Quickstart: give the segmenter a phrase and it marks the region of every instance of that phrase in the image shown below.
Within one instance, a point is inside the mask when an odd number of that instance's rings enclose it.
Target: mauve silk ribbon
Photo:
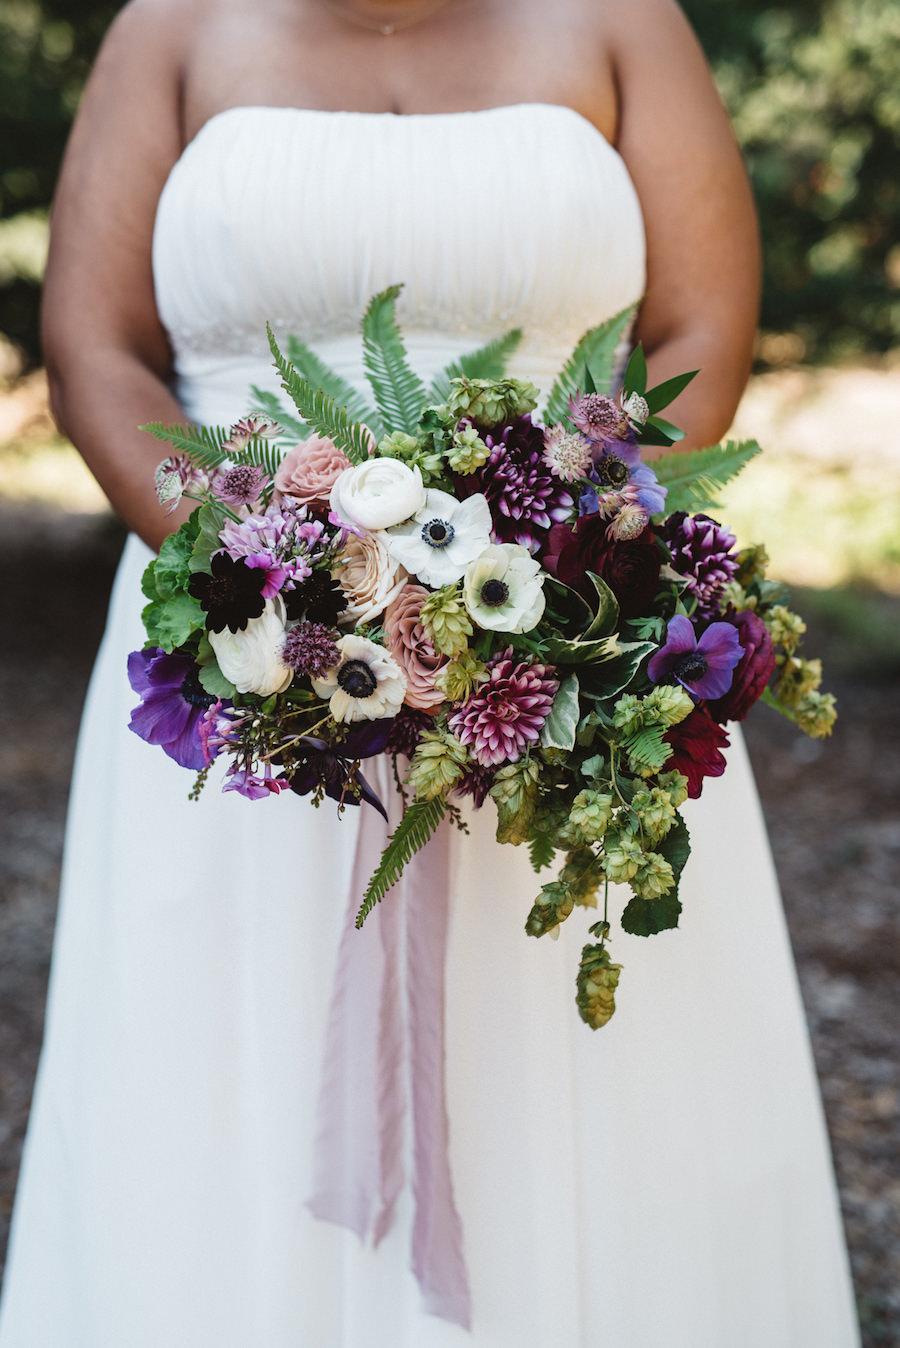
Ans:
[[[315,1217],[348,1227],[377,1245],[389,1230],[404,1181],[404,1150],[408,1106],[412,1117],[413,1197],[412,1266],[428,1312],[471,1329],[469,1279],[463,1255],[461,1222],[454,1200],[448,1153],[448,1125],[444,1083],[444,973],[448,916],[449,828],[445,823],[411,862],[360,931],[354,925],[363,892],[386,843],[386,826],[373,808],[360,806],[360,825],[326,1034],[314,1162],[314,1192],[307,1205]],[[373,759],[378,793],[389,808],[392,829],[398,823],[398,800],[385,757]]]

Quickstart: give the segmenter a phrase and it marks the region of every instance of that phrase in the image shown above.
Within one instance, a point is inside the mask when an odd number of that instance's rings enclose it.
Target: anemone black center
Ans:
[[[708,672],[708,662],[700,651],[690,651],[679,657],[673,664],[673,671],[679,679],[685,683],[697,681]]]
[[[509,596],[509,588],[506,583],[496,578],[491,578],[482,585],[480,593],[481,601],[488,607],[500,607],[506,602]]]
[[[596,472],[601,484],[608,487],[617,488],[622,486],[629,480],[630,474],[628,467],[623,460],[613,454],[603,456],[596,465]]]
[[[452,540],[455,532],[452,525],[448,522],[440,519],[433,519],[424,525],[421,532],[422,539],[431,546],[439,549],[448,546]]]
[[[192,670],[184,678],[180,690],[182,696],[191,706],[205,710],[216,701],[215,697],[204,689],[200,683],[198,674],[196,670]]]
[[[353,659],[344,663],[339,670],[337,676],[338,685],[352,698],[362,699],[371,696],[377,686],[377,681],[370,667],[363,660]]]

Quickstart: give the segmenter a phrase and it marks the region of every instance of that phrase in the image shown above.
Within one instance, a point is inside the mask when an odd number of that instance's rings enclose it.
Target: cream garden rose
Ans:
[[[285,638],[285,609],[280,594],[267,600],[262,615],[248,620],[246,628],[233,633],[226,627],[222,632],[208,631],[208,637],[223,675],[242,693],[255,693],[264,697],[287,689],[293,677],[293,670],[282,661],[279,652]]]
[[[401,523],[422,508],[426,498],[420,470],[390,458],[374,458],[348,469],[337,478],[331,490],[329,499],[332,511],[344,523],[369,531],[380,530]]]
[[[383,538],[378,534],[367,534],[361,537],[351,536],[338,557],[339,566],[335,574],[348,601],[344,617],[356,624],[370,622],[379,616],[398,596],[406,584],[407,574],[403,567],[391,556]]]

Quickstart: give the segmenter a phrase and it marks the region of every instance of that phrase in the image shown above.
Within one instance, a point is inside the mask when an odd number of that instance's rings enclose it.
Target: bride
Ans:
[[[140,571],[179,516],[163,516],[151,488],[160,448],[136,427],[151,420],[229,423],[248,411],[251,385],[278,388],[265,351],[265,322],[297,335],[351,381],[362,381],[357,322],[372,293],[404,282],[399,314],[413,365],[427,378],[461,351],[519,325],[526,334],[514,371],[546,388],[583,331],[644,296],[637,324],[654,380],[703,367],[670,413],[696,445],[726,431],[748,372],[757,298],[757,248],[751,198],[727,122],[692,34],[671,0],[172,0],[132,0],[111,29],[86,93],[59,182],[46,287],[46,355],[56,412],[131,530],[87,704],[73,789],[46,1038],[21,1177],[0,1332],[1,1348],[448,1348],[473,1341],[481,1348],[853,1348],[857,1335],[833,1178],[799,997],[760,816],[738,733],[726,777],[709,782],[689,821],[694,840],[680,929],[646,942],[618,933],[613,953],[625,968],[616,1017],[595,1036],[576,1017],[571,980],[583,934],[567,923],[557,944],[527,940],[520,929],[538,887],[525,858],[493,843],[489,819],[473,813],[470,838],[445,838],[449,900],[445,961],[422,893],[390,897],[356,940],[352,978],[334,983],[347,909],[357,901],[355,855],[372,848],[373,811],[317,812],[293,796],[250,805],[209,785],[198,803],[188,803],[182,770],[130,733],[126,654],[142,644]]]

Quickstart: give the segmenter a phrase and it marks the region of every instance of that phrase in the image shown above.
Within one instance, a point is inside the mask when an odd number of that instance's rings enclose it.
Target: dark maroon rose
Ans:
[[[598,575],[607,583],[617,598],[623,619],[645,615],[656,593],[661,561],[650,526],[633,541],[614,541],[607,537],[608,521],[596,515],[581,518],[574,526],[559,524],[551,529],[540,562],[549,573],[579,592],[590,603],[595,602],[595,592],[585,574],[589,571]]]
[[[712,718],[704,706],[697,706],[685,720],[670,728],[664,739],[672,746],[673,752],[665,764],[663,771],[678,771],[688,779],[688,794],[692,799],[701,796],[703,779],[708,776],[721,776],[727,764],[721,750],[730,744],[728,735]]]
[[[737,629],[743,654],[734,672],[731,687],[723,696],[706,704],[713,718],[718,722],[743,720],[761,695],[774,671],[776,659],[772,641],[764,622],[753,612],[747,609],[737,613],[730,609],[723,617]]]

